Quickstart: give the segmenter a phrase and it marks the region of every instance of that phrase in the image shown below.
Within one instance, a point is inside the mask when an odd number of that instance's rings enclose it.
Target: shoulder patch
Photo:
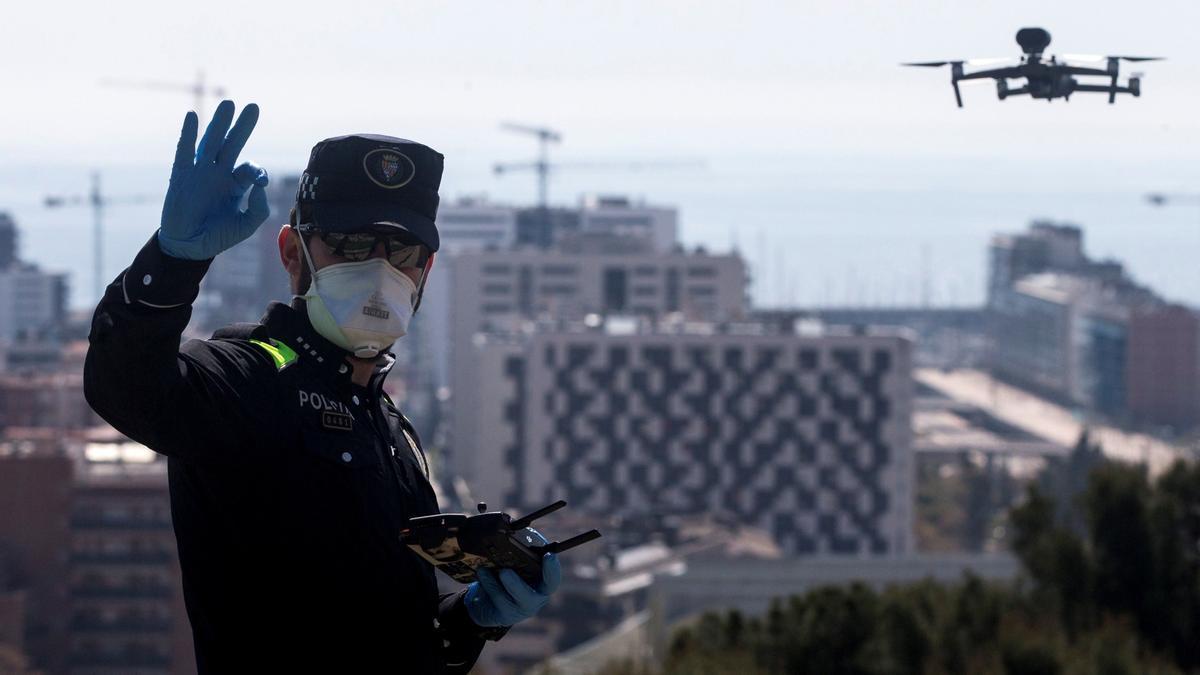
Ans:
[[[279,340],[274,339],[270,339],[270,344],[256,339],[251,339],[250,342],[258,346],[267,352],[271,357],[275,364],[278,371],[283,370],[297,361],[298,357],[295,351]]]

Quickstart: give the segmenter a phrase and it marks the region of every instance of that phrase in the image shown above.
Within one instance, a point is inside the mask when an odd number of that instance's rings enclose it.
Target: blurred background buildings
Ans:
[[[724,250],[681,246],[674,207],[622,196],[584,195],[572,206],[514,206],[477,195],[445,201],[438,216],[444,246],[410,335],[394,346],[400,361],[387,387],[426,438],[445,511],[470,510],[478,500],[517,513],[563,497],[572,507],[543,524],[549,534],[599,526],[605,538],[567,555],[567,580],[550,608],[486,649],[478,672],[523,672],[548,659],[566,671],[637,646],[652,650],[666,627],[708,609],[732,607],[761,612],[771,597],[856,578],[876,585],[923,578],[953,579],[968,569],[986,578],[1011,579],[1018,567],[1007,549],[1002,515],[1038,467],[1069,452],[1084,431],[1104,440],[1105,453],[1158,466],[1183,453],[1200,423],[1200,315],[1138,284],[1117,261],[1088,258],[1081,226],[1040,220],[990,241],[985,304],[965,307],[892,306],[755,307],[749,291],[754,275],[736,244]],[[22,667],[45,673],[188,673],[194,668],[180,591],[163,461],[101,423],[83,401],[81,380],[90,312],[67,312],[65,275],[20,261],[18,223],[0,213],[0,648]],[[290,298],[273,227],[268,227],[217,259],[203,285],[187,335],[202,338],[224,323],[255,320],[270,301]],[[279,222],[291,207],[293,177],[272,182],[270,202]]]

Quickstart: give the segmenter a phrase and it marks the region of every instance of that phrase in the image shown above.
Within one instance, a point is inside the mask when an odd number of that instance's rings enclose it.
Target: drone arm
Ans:
[[[1121,93],[1133,93],[1129,87],[1125,87],[1104,85],[1096,85],[1080,84],[1075,86],[1074,91],[1106,93],[1110,93],[1110,102],[1115,99],[1116,94]]]
[[[1076,66],[1061,66],[1059,69],[1068,74],[1075,75],[1110,77],[1112,74],[1108,69],[1091,68]]]
[[[957,79],[964,80],[998,78],[1016,78],[1023,77],[1020,68],[1010,67],[984,70],[961,75]]]

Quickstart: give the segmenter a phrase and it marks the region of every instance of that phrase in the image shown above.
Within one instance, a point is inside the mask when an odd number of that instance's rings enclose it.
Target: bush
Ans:
[[[1152,483],[1141,468],[1093,461],[1091,453],[1082,459],[1094,467],[1067,509],[1033,485],[1024,502],[1008,514],[1014,533],[1011,542],[1029,582],[998,586],[971,576],[956,584],[943,585],[929,581],[876,591],[860,584],[821,588],[774,602],[763,617],[745,617],[737,612],[711,613],[673,635],[660,675],[772,675],[776,674],[865,675],[1180,675],[1200,672],[1200,467],[1178,463]],[[604,675],[653,675],[627,663]],[[1082,453],[1095,449],[1081,440]]]

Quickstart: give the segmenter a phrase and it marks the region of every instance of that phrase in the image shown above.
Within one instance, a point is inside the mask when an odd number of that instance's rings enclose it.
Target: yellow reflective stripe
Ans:
[[[297,354],[289,347],[285,344],[275,339],[270,339],[271,345],[258,340],[251,339],[250,341],[264,349],[272,358],[278,370],[282,370],[297,360]]]

